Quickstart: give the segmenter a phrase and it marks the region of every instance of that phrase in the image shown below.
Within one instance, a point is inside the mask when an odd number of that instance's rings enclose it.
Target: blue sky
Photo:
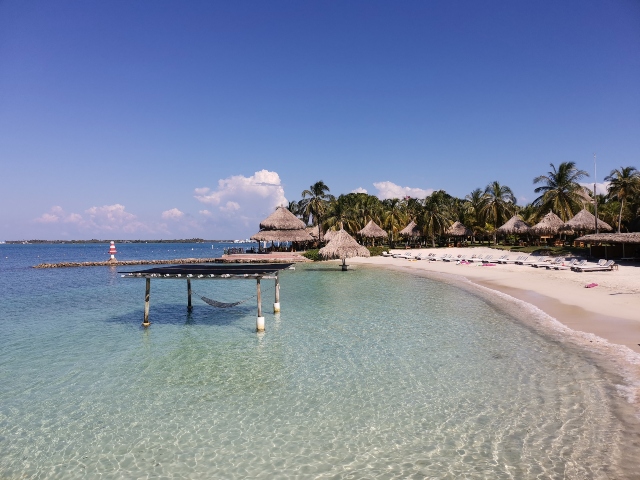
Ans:
[[[299,199],[303,189],[322,179],[336,195],[362,189],[382,197],[404,192],[419,196],[438,188],[460,197],[495,180],[512,187],[521,205],[535,198],[532,178],[549,171],[549,164],[572,160],[592,174],[594,151],[597,155],[599,182],[611,169],[640,163],[640,1],[460,1],[240,2],[109,1],[0,1],[0,240],[87,238],[245,238],[257,231],[259,222],[280,202]]]

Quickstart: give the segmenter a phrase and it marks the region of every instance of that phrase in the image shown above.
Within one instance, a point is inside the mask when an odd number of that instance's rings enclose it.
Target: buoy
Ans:
[[[111,257],[110,258],[111,261],[116,261],[115,256],[116,252],[117,253],[114,240],[113,242],[112,240],[110,243],[109,253]]]

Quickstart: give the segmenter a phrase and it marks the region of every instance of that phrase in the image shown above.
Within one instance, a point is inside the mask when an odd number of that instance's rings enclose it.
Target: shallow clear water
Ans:
[[[145,281],[121,278],[115,269],[103,267],[45,270],[27,268],[39,262],[102,259],[104,246],[1,246],[0,319],[0,478],[116,478],[155,477],[188,478],[621,478],[620,461],[624,426],[613,413],[610,379],[586,359],[531,332],[481,299],[457,288],[425,278],[362,267],[345,273],[330,265],[306,265],[282,273],[281,315],[270,314],[273,282],[263,281],[267,331],[262,336],[255,333],[255,298],[234,309],[216,309],[196,300],[193,314],[186,314],[186,281],[152,280],[150,329],[141,328]],[[193,281],[196,292],[223,302],[250,298],[255,292],[254,281]],[[131,258],[212,257],[211,247],[190,245],[143,245]]]

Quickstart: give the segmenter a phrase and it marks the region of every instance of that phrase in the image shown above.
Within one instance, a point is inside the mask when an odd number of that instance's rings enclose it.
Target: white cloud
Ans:
[[[377,182],[372,185],[378,190],[377,196],[382,200],[390,198],[403,198],[407,196],[414,198],[418,198],[423,199],[430,195],[435,190],[431,189],[425,189],[410,187],[403,187],[395,184],[389,181],[385,181],[381,182]]]
[[[600,183],[596,183],[596,190],[597,194],[606,195],[608,192],[608,190],[610,182],[604,182]],[[590,193],[593,193],[593,186],[594,186],[593,182],[589,183],[580,183],[580,185],[587,189]]]
[[[179,210],[180,209],[174,208],[169,210],[162,212],[161,216],[163,219],[176,220],[181,219],[184,215],[184,213]]]
[[[364,194],[368,193],[367,190],[361,187],[359,187],[351,191],[351,193],[364,193]]]
[[[136,233],[153,231],[147,225],[137,219],[136,215],[125,211],[125,206],[120,204],[114,204],[112,205],[106,205],[99,207],[94,206],[84,211],[88,216],[83,222],[92,230],[115,232]]]
[[[50,209],[50,213],[44,213],[39,217],[35,219],[36,222],[48,224],[61,222],[70,223],[80,223],[82,220],[82,216],[78,214],[74,213],[67,214],[62,207],[58,206],[54,206]]]
[[[199,202],[210,205],[214,208],[199,211],[200,215],[204,216],[212,234],[216,238],[222,238],[245,237],[259,230],[259,222],[273,212],[277,206],[288,205],[278,173],[266,170],[261,170],[250,176],[237,175],[218,180],[217,188],[201,187],[194,189],[194,196]]]

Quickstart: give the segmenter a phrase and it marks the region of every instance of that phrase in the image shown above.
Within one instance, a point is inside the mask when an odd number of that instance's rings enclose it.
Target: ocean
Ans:
[[[150,328],[142,327],[145,280],[122,278],[121,273],[143,267],[91,267],[38,270],[30,267],[43,262],[107,260],[107,244],[0,245],[0,478],[375,478],[608,479],[637,478],[638,465],[632,450],[639,439],[634,422],[622,414],[616,388],[621,380],[598,366],[590,356],[534,332],[483,297],[443,282],[406,273],[361,266],[345,273],[334,263],[303,264],[281,274],[281,314],[272,314],[273,281],[262,281],[266,333],[256,334],[255,281],[192,281],[194,292],[222,302],[245,302],[234,308],[216,309],[194,297],[194,311],[187,312],[186,281],[151,280]],[[162,259],[219,256],[228,244],[161,244],[118,244],[118,259]]]

